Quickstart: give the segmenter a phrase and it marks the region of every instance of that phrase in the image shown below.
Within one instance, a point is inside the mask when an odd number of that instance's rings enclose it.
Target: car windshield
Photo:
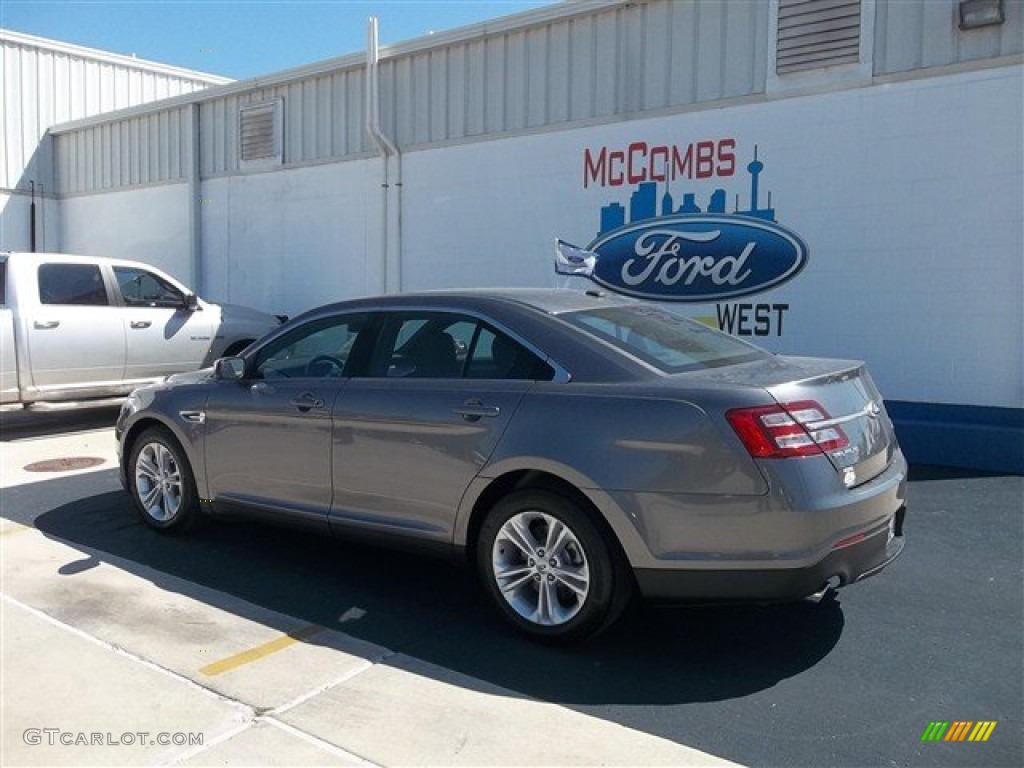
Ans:
[[[627,305],[567,312],[559,317],[667,373],[675,373],[743,363],[768,357],[769,353],[740,340],[657,306]]]

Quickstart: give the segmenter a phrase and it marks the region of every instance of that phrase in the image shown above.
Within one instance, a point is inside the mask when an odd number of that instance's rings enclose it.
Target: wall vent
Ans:
[[[282,99],[247,105],[240,108],[239,115],[239,144],[241,167],[256,165],[280,165],[284,159],[282,150],[283,142]]]
[[[800,71],[858,62],[860,53],[861,17],[861,0],[779,0],[776,59],[776,73],[780,75]]]

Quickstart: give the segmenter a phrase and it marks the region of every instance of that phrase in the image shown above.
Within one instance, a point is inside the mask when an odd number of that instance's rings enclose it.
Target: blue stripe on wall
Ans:
[[[1024,409],[922,403],[902,401],[885,401],[886,408],[894,424],[899,442],[908,461],[913,464],[927,464],[1002,472],[1024,475]]]

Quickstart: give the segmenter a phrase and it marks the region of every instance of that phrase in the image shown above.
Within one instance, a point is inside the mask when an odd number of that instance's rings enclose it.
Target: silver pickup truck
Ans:
[[[119,259],[58,254],[0,252],[0,405],[40,403],[117,397],[172,373],[198,369],[225,355],[232,355],[281,323],[279,317],[242,307],[207,303],[168,275],[148,265]]]

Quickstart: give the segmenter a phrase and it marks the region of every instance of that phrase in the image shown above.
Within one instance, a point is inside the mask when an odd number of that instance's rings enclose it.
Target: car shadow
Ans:
[[[844,631],[843,609],[837,600],[762,606],[662,607],[634,604],[612,629],[588,643],[571,648],[544,647],[520,638],[492,612],[467,569],[446,563],[251,522],[212,523],[187,536],[168,536],[152,531],[138,519],[127,494],[118,490],[98,493],[66,502],[35,516],[33,524],[46,535],[82,550],[86,557],[68,571],[89,567],[106,554],[118,558],[117,567],[133,570],[164,589],[186,593],[193,584],[350,635],[427,662],[481,681],[483,687],[499,686],[521,694],[571,706],[622,704],[672,704],[726,700],[764,690],[817,664],[830,653]],[[228,600],[221,607],[238,612],[238,601]],[[476,682],[459,677],[459,685],[472,687]],[[317,643],[316,634],[304,642]]]
[[[111,427],[115,424],[121,405],[87,406],[49,410],[30,410],[22,409],[14,410],[0,409],[0,441],[5,441],[36,438]]]

